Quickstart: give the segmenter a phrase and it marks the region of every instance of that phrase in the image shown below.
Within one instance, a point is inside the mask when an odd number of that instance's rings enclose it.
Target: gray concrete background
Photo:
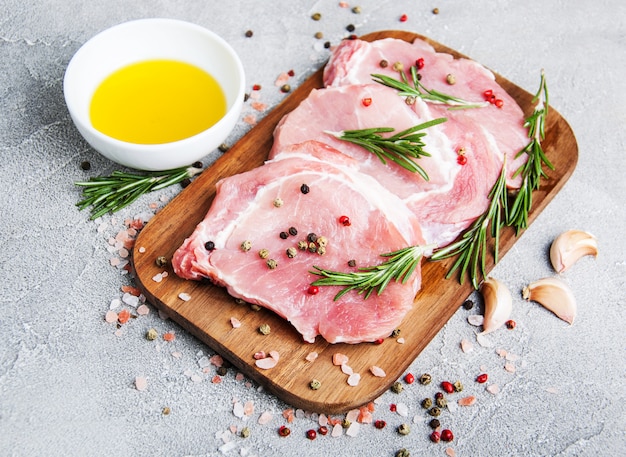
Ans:
[[[0,454],[20,456],[84,455],[131,456],[286,455],[391,456],[402,447],[417,455],[444,455],[448,446],[460,456],[543,455],[569,456],[626,455],[625,387],[626,223],[624,171],[626,163],[626,5],[621,1],[418,1],[365,0],[349,4],[363,9],[359,15],[333,1],[166,1],[5,0],[0,3],[0,242],[4,277],[0,291]],[[420,400],[435,393],[435,387],[409,386],[399,395],[389,392],[380,399],[374,417],[388,422],[383,431],[364,425],[356,436],[305,438],[305,431],[316,426],[313,417],[299,413],[286,439],[277,435],[285,404],[229,371],[220,384],[213,384],[214,366],[203,372],[204,358],[214,353],[170,321],[160,319],[155,309],[123,326],[119,333],[103,319],[112,301],[122,298],[121,286],[133,284],[131,278],[109,263],[113,253],[108,239],[122,229],[124,218],[148,216],[180,190],[176,187],[148,195],[119,214],[92,221],[74,206],[81,194],[73,183],[91,176],[108,174],[119,167],[90,150],[72,125],[63,100],[62,77],[72,54],[94,34],[121,21],[146,17],[168,17],[192,21],[216,31],[232,44],[243,60],[249,84],[262,84],[261,100],[271,109],[284,97],[273,84],[279,73],[294,69],[293,86],[304,80],[328,58],[321,42],[337,43],[354,23],[357,35],[385,29],[405,29],[426,35],[481,62],[528,91],[536,90],[540,68],[546,69],[552,104],[572,126],[579,144],[579,162],[573,177],[492,273],[515,292],[513,316],[519,326],[513,331],[501,331],[491,336],[494,347],[480,347],[466,317],[478,311],[459,310],[411,366],[414,375],[429,371],[436,380],[461,379],[478,404],[443,412],[442,420],[457,436],[451,445],[430,443]],[[590,231],[600,239],[600,257],[584,259],[565,275],[579,302],[579,316],[571,328],[536,304],[524,302],[516,293],[528,282],[552,274],[546,252],[554,236],[572,227]],[[493,396],[472,380],[484,368],[501,391]],[[147,341],[143,336],[150,327],[176,333],[175,342]],[[254,401],[255,413],[245,420],[233,415],[233,401]],[[220,451],[230,427],[250,427],[251,437],[230,436],[233,449]],[[508,372],[497,348],[513,354],[515,372]],[[228,140],[233,143],[251,128],[242,120]],[[388,410],[391,403],[408,406],[407,418]],[[463,353],[458,345],[464,337],[475,343],[472,353]],[[138,375],[147,379],[148,389],[139,392],[133,383]],[[402,437],[394,429],[403,422],[411,425],[411,434]],[[267,426],[257,423],[264,410],[275,417]],[[87,159],[93,168],[85,173],[79,165]],[[218,157],[217,151],[204,158],[207,165]],[[310,20],[313,12],[321,12],[321,22]],[[322,42],[313,37],[318,30],[325,33]],[[264,115],[247,108],[245,114]]]

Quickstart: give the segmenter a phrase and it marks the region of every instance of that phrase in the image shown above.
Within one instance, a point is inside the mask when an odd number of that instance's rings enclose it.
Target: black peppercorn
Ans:
[[[215,249],[215,243],[212,241],[207,241],[204,246],[207,251],[211,251]]]
[[[302,184],[300,189],[301,193],[306,194],[308,194],[310,190],[308,185],[306,184]]]

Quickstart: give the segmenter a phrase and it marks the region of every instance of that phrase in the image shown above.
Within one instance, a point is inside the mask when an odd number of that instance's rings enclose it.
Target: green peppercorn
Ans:
[[[268,324],[262,324],[258,329],[261,334],[266,335],[270,334],[271,330],[270,325]]]
[[[299,241],[297,247],[301,250],[307,250],[308,248],[308,243],[305,241]]]
[[[286,254],[288,258],[294,258],[297,256],[297,252],[296,248],[292,247],[290,247],[286,250]]]
[[[324,247],[326,246],[328,242],[327,238],[323,236],[319,236],[316,241],[319,247]]]
[[[291,91],[291,86],[288,84],[283,84],[280,89],[282,93],[287,93]]]
[[[321,387],[321,383],[319,380],[315,379],[314,379],[310,381],[309,386],[312,390],[317,390]]]
[[[399,337],[401,333],[401,329],[397,328],[393,330],[391,334],[391,337],[395,338]]]
[[[168,259],[164,256],[158,256],[155,262],[158,267],[163,267],[167,265],[168,263]]]
[[[446,398],[442,396],[443,397],[440,397],[435,400],[436,405],[440,408],[444,408],[447,406],[447,402]]]
[[[432,399],[430,398],[426,398],[422,400],[421,404],[422,408],[427,409],[431,408],[433,404]]]
[[[326,254],[326,248],[323,246],[319,246],[317,249],[317,254],[321,256]]]
[[[399,425],[397,430],[400,435],[408,435],[410,432],[410,428],[408,424],[404,423]]]
[[[310,242],[308,245],[308,248],[309,252],[314,253],[318,252],[317,251],[317,246],[314,242]]]
[[[170,407],[166,407],[168,406],[164,407],[163,406],[162,413],[162,414],[167,416],[168,415],[172,412],[171,411]]]
[[[153,328],[152,328],[148,330],[146,334],[146,339],[150,341],[151,341],[155,340],[158,336],[158,332]]]
[[[392,392],[397,393],[401,393],[403,390],[403,385],[399,381],[395,381],[391,388]]]
[[[315,13],[310,17],[315,21],[319,21],[321,18],[321,13]]]
[[[438,417],[441,413],[441,412],[440,408],[435,406],[430,409],[429,408],[428,414],[434,417]]]
[[[429,423],[429,425],[432,429],[436,429],[440,427],[441,425],[440,421],[437,419],[432,419]]]
[[[225,152],[229,150],[229,145],[225,143],[221,143],[218,148],[220,152]]]
[[[249,428],[250,427],[245,427],[241,430],[240,435],[243,438],[247,438],[250,436],[251,432]]]
[[[410,453],[407,449],[403,448],[396,452],[395,457],[410,457]]]
[[[260,305],[256,304],[250,304],[250,309],[253,311],[259,311],[263,308]]]
[[[322,39],[323,37],[323,33],[321,32],[316,32],[314,36],[317,39]]]
[[[425,385],[426,385],[430,384],[432,380],[432,376],[430,374],[426,373],[424,373],[419,379],[420,384]]]
[[[454,74],[447,74],[446,79],[447,83],[450,85],[452,85],[456,84],[456,78]]]
[[[269,250],[267,249],[263,249],[259,250],[258,254],[260,258],[265,259],[269,256]]]
[[[355,14],[360,14],[362,10],[360,6],[354,6],[351,11]]]
[[[460,392],[462,391],[464,386],[463,385],[461,382],[462,381],[456,381],[454,384],[455,393],[456,392]]]
[[[251,249],[252,245],[251,241],[249,240],[245,240],[241,243],[241,247],[240,245],[242,251],[247,252]]]
[[[273,205],[278,208],[283,206],[283,200],[281,198],[277,198],[273,201]]]
[[[350,427],[351,423],[352,422],[345,418],[342,421],[342,427],[347,429],[348,428]]]
[[[276,260],[274,259],[268,259],[266,262],[267,267],[272,270],[277,268],[278,264]]]

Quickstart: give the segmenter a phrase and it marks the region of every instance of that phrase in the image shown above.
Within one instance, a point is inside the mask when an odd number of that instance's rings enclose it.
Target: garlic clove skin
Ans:
[[[510,291],[502,282],[491,277],[487,277],[483,282],[480,289],[485,305],[485,310],[483,322],[483,330],[481,334],[485,334],[490,333],[502,326],[509,319],[512,312],[512,297]]]
[[[560,278],[553,277],[540,279],[526,286],[523,290],[522,295],[524,299],[534,301],[551,311],[558,317],[571,325],[573,323],[577,313],[577,306],[575,298],[568,284]]]
[[[586,231],[578,230],[569,230],[560,234],[553,242],[550,249],[550,259],[553,267],[557,273],[562,273],[574,264],[581,258],[585,256],[590,255],[597,257],[598,251],[598,246],[596,237]]]

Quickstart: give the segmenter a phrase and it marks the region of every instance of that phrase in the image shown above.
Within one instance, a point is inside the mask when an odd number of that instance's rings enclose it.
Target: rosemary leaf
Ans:
[[[75,182],[75,185],[83,188],[83,199],[75,205],[81,210],[91,206],[91,220],[95,219],[109,212],[116,212],[129,205],[148,192],[155,191],[180,182],[187,178],[191,178],[201,172],[201,168],[189,166],[158,172],[149,172],[145,174],[139,174],[115,171],[108,177],[92,177],[87,181]]]
[[[459,269],[459,281],[462,285],[468,275],[474,288],[478,289],[481,277],[486,277],[486,256],[488,255],[487,232],[491,226],[490,234],[494,240],[494,263],[498,262],[499,253],[498,248],[500,231],[504,225],[502,215],[508,213],[508,207],[506,185],[506,159],[499,177],[489,193],[490,204],[486,211],[467,229],[459,240],[435,252],[430,258],[434,261],[441,260],[458,255],[457,259],[446,276],[447,280]]]
[[[399,91],[399,95],[405,97],[418,97],[428,102],[448,105],[452,109],[468,109],[486,107],[489,103],[484,101],[478,102],[469,101],[431,89],[427,89],[420,81],[418,71],[416,66],[411,66],[410,71],[412,86],[404,72],[399,70],[400,80],[381,74],[371,74],[374,81]]]
[[[354,272],[342,272],[327,270],[317,266],[313,266],[314,270],[310,272],[323,278],[311,283],[316,286],[343,286],[344,288],[335,295],[334,300],[338,300],[344,295],[352,290],[357,290],[359,294],[364,294],[365,300],[375,291],[379,296],[383,291],[392,280],[405,284],[421,261],[424,253],[427,249],[432,249],[432,246],[422,246],[416,245],[380,255],[388,260],[378,265],[360,268]]]
[[[517,169],[513,176],[522,175],[522,184],[515,197],[506,220],[507,225],[514,227],[517,234],[528,226],[528,216],[533,204],[532,193],[539,188],[541,179],[548,177],[543,167],[544,165],[554,171],[554,166],[544,153],[541,142],[545,137],[545,122],[548,114],[549,106],[548,90],[544,72],[542,70],[541,75],[540,86],[533,99],[533,103],[537,103],[533,112],[526,120],[525,125],[528,129],[528,135],[531,141],[515,157],[519,157],[523,154],[527,154],[527,161]]]
[[[389,160],[410,171],[418,174],[428,181],[429,177],[424,169],[412,159],[431,156],[424,149],[425,145],[423,138],[427,134],[421,130],[446,122],[447,118],[438,118],[417,125],[387,137],[382,136],[395,131],[391,127],[383,127],[354,130],[345,130],[338,132],[325,131],[325,133],[332,135],[338,139],[358,145],[374,154],[385,164]]]

